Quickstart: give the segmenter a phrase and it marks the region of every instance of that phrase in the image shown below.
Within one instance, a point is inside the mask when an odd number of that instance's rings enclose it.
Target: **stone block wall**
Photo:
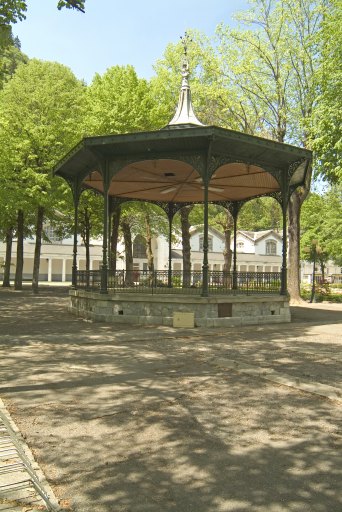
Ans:
[[[166,295],[160,296],[143,295],[135,296],[127,294],[111,295],[103,295],[90,292],[70,290],[70,305],[69,310],[76,315],[89,320],[116,323],[127,323],[145,325],[159,325],[172,326],[174,312],[184,312],[194,313],[195,321],[195,327],[216,327],[291,322],[288,298],[276,295],[272,296],[249,296],[209,297],[208,298],[198,297]],[[220,312],[227,310],[230,316],[218,316],[219,304],[229,306],[225,308],[220,307]]]

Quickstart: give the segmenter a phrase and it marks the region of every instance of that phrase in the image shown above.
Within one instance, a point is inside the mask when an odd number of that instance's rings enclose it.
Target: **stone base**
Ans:
[[[245,295],[205,297],[179,295],[115,294],[102,295],[97,293],[80,290],[70,290],[70,303],[69,310],[76,315],[89,320],[116,323],[125,323],[143,325],[155,325],[174,326],[174,313],[194,313],[194,327],[217,327],[279,323],[291,321],[288,296],[272,295],[259,295],[245,296]]]

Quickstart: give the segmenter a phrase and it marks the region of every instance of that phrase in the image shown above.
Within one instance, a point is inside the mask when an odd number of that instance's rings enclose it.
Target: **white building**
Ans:
[[[273,230],[259,232],[237,231],[237,270],[242,272],[247,271],[270,272],[279,272],[281,267],[282,241],[281,237]],[[209,269],[215,271],[222,271],[224,263],[224,236],[220,232],[213,228],[209,228],[209,235],[208,239],[209,251]],[[194,271],[202,269],[203,251],[203,231],[199,228],[194,228],[191,234],[191,252],[192,268]],[[181,242],[179,244],[173,247],[173,262],[172,266],[173,270],[182,270],[182,257]],[[233,238],[231,241],[231,248],[233,251]],[[167,258],[165,263],[167,266]]]
[[[255,232],[238,230],[237,235],[237,271],[244,272],[280,272],[282,259],[282,238],[278,233],[272,230]],[[70,282],[73,257],[73,246],[72,239],[57,240],[51,230],[48,234],[51,243],[42,243],[40,270],[40,281]],[[209,270],[222,271],[224,263],[224,235],[213,228],[209,228]],[[194,227],[190,233],[192,271],[201,271],[203,260],[203,229]],[[167,241],[164,237],[160,236],[152,240],[152,250],[154,257],[154,266],[156,270],[167,270],[169,250]],[[133,242],[134,271],[142,271],[148,269],[144,239],[138,235]],[[24,268],[23,273],[24,279],[28,280],[32,278],[34,250],[34,240],[26,240],[24,244]],[[97,240],[92,243],[90,250],[90,270],[97,270],[101,267],[102,251],[101,241]],[[182,248],[180,240],[172,246],[172,270],[182,270]],[[85,246],[79,243],[77,250],[77,266],[79,270],[85,270],[86,264]],[[312,274],[312,263],[302,262],[301,271],[301,281],[310,283]],[[326,276],[330,281],[332,275],[339,276],[342,269],[331,262],[326,266]],[[5,255],[5,244],[0,241],[0,277],[1,279]],[[12,250],[11,277],[15,275],[16,256],[16,243],[14,241]],[[120,257],[117,262],[117,270],[125,267],[124,259]],[[118,249],[119,254],[124,255],[124,248],[121,243]],[[233,239],[231,239],[231,248],[233,251]]]
[[[59,282],[71,282],[73,255],[73,239],[58,240],[55,236],[51,228],[47,233],[52,243],[42,242],[40,262],[40,272],[39,277],[40,281]],[[24,255],[23,280],[31,280],[32,276],[35,245],[35,241],[27,238],[24,242]],[[90,254],[90,269],[95,270],[99,270],[102,256],[102,248],[98,241],[96,244],[91,247]],[[79,269],[82,270],[86,268],[86,258],[84,245],[79,244],[77,260]],[[12,247],[11,270],[11,280],[15,276],[16,263],[17,243],[14,241]],[[0,242],[0,277],[2,280],[6,249],[5,243]]]

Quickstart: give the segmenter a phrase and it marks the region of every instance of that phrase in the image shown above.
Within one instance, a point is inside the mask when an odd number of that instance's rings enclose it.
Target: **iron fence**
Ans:
[[[203,277],[202,271],[193,271],[189,272],[164,270],[148,271],[134,271],[119,270],[113,271],[107,270],[107,287],[109,292],[164,294],[186,294],[201,295],[202,291]],[[210,295],[243,294],[271,294],[280,293],[281,285],[281,274],[277,272],[238,272],[208,271],[208,290]],[[95,271],[77,271],[77,279],[76,288],[97,292],[101,291],[101,270]]]

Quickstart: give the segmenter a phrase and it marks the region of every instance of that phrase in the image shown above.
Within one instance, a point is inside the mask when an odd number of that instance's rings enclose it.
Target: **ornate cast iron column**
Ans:
[[[202,277],[202,297],[208,297],[209,293],[209,275],[208,268],[209,270],[208,259],[208,229],[209,225],[208,222],[208,178],[207,175],[203,181],[204,189],[204,217],[203,221],[204,226],[203,241],[203,254]]]
[[[108,161],[106,159],[101,165],[103,180],[103,195],[104,199],[103,222],[103,241],[102,252],[103,254],[101,270],[101,283],[100,294],[108,294],[108,236],[109,214],[109,198],[108,193],[110,181]]]
[[[74,219],[73,242],[73,253],[72,276],[72,288],[75,289],[77,288],[77,249],[78,227],[78,209],[79,201],[81,193],[81,187],[77,178],[71,183],[69,183],[71,187],[72,191],[74,206]]]
[[[287,295],[287,209],[289,197],[290,188],[289,183],[292,166],[290,166],[289,172],[283,172],[282,174],[281,187],[280,202],[282,210],[282,225],[283,229],[282,238],[282,257],[281,280],[281,284],[280,295]]]
[[[281,208],[282,206],[282,214],[283,232],[282,237],[283,235],[282,246],[282,257],[281,280],[281,286],[280,295],[287,295],[287,195],[283,194]]]
[[[108,268],[110,268],[111,256],[111,241],[112,221],[112,211],[111,198],[109,198],[108,201],[109,201],[108,210],[108,242],[107,240],[108,249],[107,254],[108,252],[107,259],[107,264]]]
[[[172,224],[174,213],[174,207],[173,203],[169,203],[168,206],[168,220],[169,224],[168,243],[168,288],[172,288]]]
[[[237,288],[237,220],[239,209],[238,204],[234,203],[232,208],[233,224],[234,222],[233,229],[234,230],[233,237],[234,237],[233,244],[233,285],[232,287],[235,291]]]

